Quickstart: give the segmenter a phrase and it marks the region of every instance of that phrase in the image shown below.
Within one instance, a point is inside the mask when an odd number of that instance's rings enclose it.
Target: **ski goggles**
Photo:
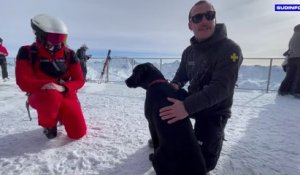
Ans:
[[[52,52],[55,52],[61,49],[62,47],[63,49],[64,43],[62,42],[54,44],[48,41],[44,44],[45,49],[46,49]]]
[[[47,33],[45,37],[45,41],[44,46],[47,50],[54,52],[58,51],[59,50],[63,47],[65,43],[67,38],[67,34],[48,33]]]
[[[191,21],[195,24],[196,24],[200,23],[203,19],[204,16],[208,21],[211,21],[216,18],[215,17],[216,12],[214,11],[208,11],[205,13],[199,13],[191,17],[190,16],[190,21]]]
[[[67,34],[63,34],[51,33],[47,33],[46,36],[46,42],[49,42],[53,44],[65,43],[67,38]]]

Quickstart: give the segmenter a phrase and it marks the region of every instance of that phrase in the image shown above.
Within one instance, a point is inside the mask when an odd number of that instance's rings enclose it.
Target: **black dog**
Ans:
[[[183,89],[179,90],[175,90],[167,81],[158,69],[150,63],[145,63],[136,66],[133,70],[133,74],[125,81],[128,87],[132,88],[143,87],[146,91],[145,107],[144,112],[149,124],[149,128],[155,151],[152,158],[152,163],[157,175],[199,175],[206,174],[204,159],[199,145],[194,134],[191,122],[188,117],[172,124],[168,124],[167,121],[162,120],[159,114],[159,109],[166,106],[172,105],[172,103],[167,100],[167,97],[175,98],[181,100],[182,100],[187,96],[187,92]]]

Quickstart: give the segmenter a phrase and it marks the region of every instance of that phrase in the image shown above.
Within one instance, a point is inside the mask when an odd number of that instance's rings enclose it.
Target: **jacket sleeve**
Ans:
[[[62,84],[64,86],[67,88],[67,93],[74,92],[75,92],[82,87],[83,87],[84,83],[85,83],[84,78],[82,73],[81,68],[79,63],[74,64],[70,65],[69,69],[71,77],[70,81],[67,81]]]
[[[35,75],[33,70],[33,66],[30,60],[29,55],[29,49],[24,46],[19,49],[16,59],[15,76],[16,74],[16,83],[20,88],[23,91],[31,93],[33,92],[40,91],[42,86],[47,83],[54,82],[50,80],[44,80],[38,79]]]
[[[0,55],[7,56],[8,56],[8,54],[7,50],[4,46],[0,45]]]
[[[207,108],[219,103],[227,98],[231,97],[233,94],[236,81],[237,81],[239,68],[242,62],[243,58],[242,53],[239,47],[235,45],[234,46],[225,51],[225,53],[219,58],[213,71],[210,83],[206,86],[200,91],[190,96],[185,99],[184,104],[186,109],[189,114],[193,114]]]
[[[187,50],[185,50],[182,55],[181,61],[178,69],[177,70],[175,75],[172,81],[170,82],[177,84],[180,88],[184,86],[188,81],[187,73],[186,69],[187,55]]]

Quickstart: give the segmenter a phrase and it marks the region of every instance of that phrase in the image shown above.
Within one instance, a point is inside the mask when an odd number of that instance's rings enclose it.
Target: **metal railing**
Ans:
[[[281,66],[281,62],[282,63],[284,58],[244,58],[244,60],[242,66],[262,66],[266,68],[267,68],[266,77],[266,84],[264,88],[248,88],[236,86],[237,89],[248,90],[260,90],[268,92],[273,91],[277,91],[277,88],[271,88],[270,86],[272,75],[272,71],[273,73],[274,66]],[[164,75],[166,75],[164,71],[164,64],[167,63],[171,63],[178,60],[178,64],[179,66],[180,58],[126,58],[130,65],[129,69],[131,69],[130,72],[134,67],[135,65],[146,62],[150,62],[155,64]],[[114,80],[109,78],[114,74],[110,71],[106,81],[109,82],[119,82],[124,80]],[[117,62],[121,60],[124,60],[124,58],[112,58],[112,61],[116,61]],[[174,67],[174,71],[173,75],[174,77],[175,72],[178,69]],[[282,76],[280,73],[281,78],[283,78],[284,73],[282,70]],[[172,79],[173,77],[165,77],[168,79]]]
[[[264,89],[259,88],[255,89],[247,88],[241,88],[237,87],[237,89],[252,90],[262,90],[267,92],[272,91],[277,91],[277,87],[276,89],[271,89],[270,86],[272,75],[273,77],[272,71],[273,73],[274,66],[280,67],[281,76],[280,79],[283,79],[284,74],[285,74],[281,69],[281,65],[284,59],[285,58],[244,58],[243,64],[241,65],[253,65],[268,66],[267,77],[266,76],[267,81],[266,86]],[[258,62],[265,62],[259,64]],[[247,63],[248,60],[251,63]],[[251,61],[252,59],[252,63]]]

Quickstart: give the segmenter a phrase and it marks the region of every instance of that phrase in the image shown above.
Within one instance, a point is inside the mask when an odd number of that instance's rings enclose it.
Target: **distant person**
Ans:
[[[238,76],[239,68],[242,62],[243,58],[241,50],[238,44],[227,38],[226,28],[224,24],[216,23],[216,11],[212,4],[207,1],[201,0],[192,7],[189,14],[189,20],[188,25],[190,30],[195,34],[190,40],[191,44],[183,52],[180,64],[174,78],[171,82],[176,90],[182,87],[189,81],[188,91],[190,95],[182,101],[171,98],[167,99],[173,104],[160,109],[160,115],[163,120],[167,121],[170,125],[174,125],[189,116],[195,119],[194,130],[194,134],[198,141],[205,161],[206,171],[211,171],[216,167],[221,151],[224,138],[224,130],[228,119],[231,115],[231,109],[233,102],[234,89]]]
[[[6,58],[8,55],[7,49],[3,46],[3,40],[4,39],[0,38],[0,63],[2,71],[2,77],[3,81],[7,81],[8,79],[7,65],[7,61]]]
[[[287,50],[284,54],[286,58],[285,63],[286,61],[285,68],[286,75],[279,88],[278,94],[281,95],[286,95],[290,94],[296,97],[296,98],[300,98],[300,24],[299,24],[294,27],[294,33],[289,42],[288,52]]]
[[[19,50],[16,59],[16,82],[20,89],[28,93],[29,95],[28,99],[30,106],[37,110],[38,118],[38,124],[44,128],[44,133],[48,139],[54,139],[57,135],[57,125],[60,121],[64,126],[68,136],[72,139],[81,139],[86,133],[87,128],[85,121],[77,95],[77,90],[81,88],[84,84],[84,79],[81,70],[79,62],[75,55],[74,51],[68,48],[66,41],[68,32],[65,23],[57,18],[43,14],[34,16],[31,20],[31,26],[36,37],[35,42],[31,45],[22,46]]]
[[[87,55],[86,52],[88,49],[88,47],[84,44],[77,50],[76,54],[80,61],[81,66],[84,77],[85,81],[86,80],[87,68],[87,60],[89,60],[91,56],[92,55]]]

